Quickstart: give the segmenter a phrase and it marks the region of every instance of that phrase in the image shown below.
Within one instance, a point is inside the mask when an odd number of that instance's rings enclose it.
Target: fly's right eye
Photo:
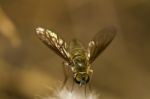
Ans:
[[[75,82],[79,84],[80,84],[81,79],[81,75],[80,74],[76,74],[74,77]]]

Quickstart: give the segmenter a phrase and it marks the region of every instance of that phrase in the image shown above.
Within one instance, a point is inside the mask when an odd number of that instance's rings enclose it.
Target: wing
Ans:
[[[88,55],[89,63],[95,62],[94,61],[99,55],[111,42],[115,36],[116,32],[116,29],[113,27],[107,27],[109,28],[105,28],[98,32],[94,37],[89,43],[88,50]]]
[[[70,56],[70,55],[67,51],[68,46],[66,42],[62,39],[55,33],[47,29],[46,29],[39,27],[40,28],[36,28],[36,33],[40,40],[45,44],[56,53],[68,62],[70,62],[71,61]]]

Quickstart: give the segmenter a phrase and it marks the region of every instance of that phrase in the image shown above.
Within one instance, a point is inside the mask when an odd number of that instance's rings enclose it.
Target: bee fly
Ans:
[[[76,83],[80,85],[85,85],[89,82],[91,77],[93,73],[92,67],[91,65],[99,55],[111,42],[115,36],[116,32],[116,29],[113,27],[104,28],[98,32],[90,42],[89,41],[88,47],[87,49],[83,47],[81,43],[80,42],[76,40],[72,40],[69,44],[69,45],[58,35],[50,30],[39,27],[40,28],[36,28],[36,33],[40,40],[56,53],[65,60],[64,65],[65,69],[68,68],[70,69],[73,75],[73,78]],[[66,71],[68,70],[64,70],[65,72],[65,76],[64,85],[65,85],[68,78],[67,79],[67,75]]]

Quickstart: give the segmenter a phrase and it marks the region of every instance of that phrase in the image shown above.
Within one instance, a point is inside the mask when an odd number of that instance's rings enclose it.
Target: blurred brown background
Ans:
[[[116,26],[118,30],[117,36],[111,44],[101,55],[95,62],[93,65],[94,69],[94,76],[92,82],[92,86],[102,95],[100,99],[150,99],[150,28],[150,0],[0,0],[0,99],[34,99],[36,95],[43,95],[49,92],[48,86],[50,87],[58,84],[57,81],[59,80],[63,80],[62,59],[50,50],[43,44],[38,39],[35,34],[35,28],[39,26],[45,27],[50,29],[56,32],[61,36],[68,42],[74,37],[80,39],[86,46],[93,35],[102,28],[107,26],[112,25]]]

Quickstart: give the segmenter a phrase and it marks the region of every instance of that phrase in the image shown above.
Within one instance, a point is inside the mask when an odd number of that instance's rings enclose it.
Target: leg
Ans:
[[[93,73],[93,70],[90,71],[91,75],[90,73],[91,77],[90,75],[91,79],[90,77],[89,87],[89,91],[91,92],[92,90],[91,86]]]
[[[73,91],[74,85],[74,80],[73,80],[72,84],[71,93]]]
[[[64,75],[64,79],[61,89],[63,89],[67,82],[68,78],[68,74],[69,70],[68,66],[65,65],[65,63],[63,63],[63,69]]]
[[[86,93],[87,93],[86,88],[86,84],[84,85],[85,87],[84,91],[85,89],[85,98],[87,96]]]

